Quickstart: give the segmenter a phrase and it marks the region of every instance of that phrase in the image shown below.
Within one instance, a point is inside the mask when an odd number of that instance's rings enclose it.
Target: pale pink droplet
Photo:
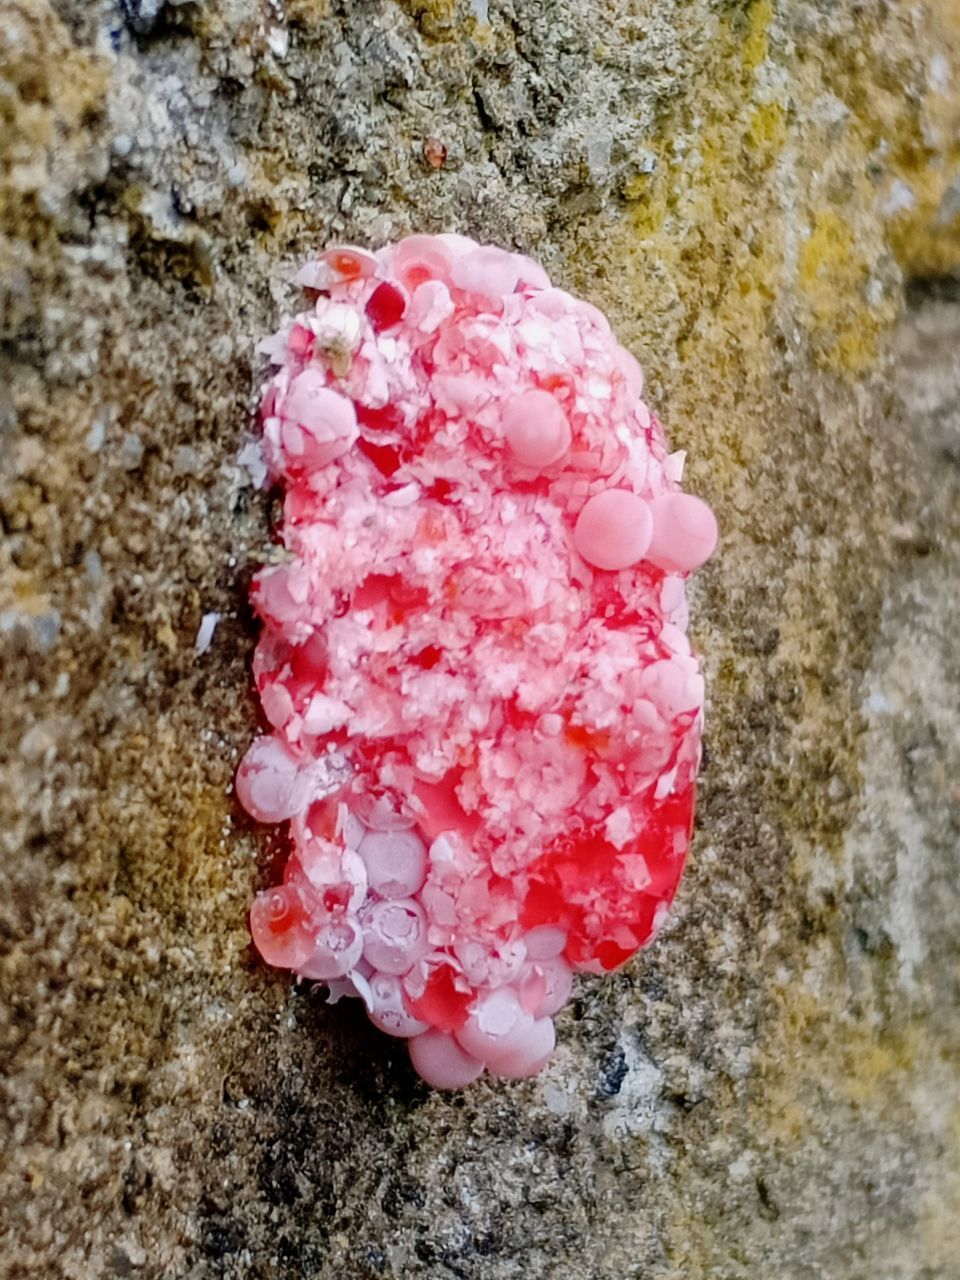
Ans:
[[[534,1024],[533,1016],[523,1009],[516,991],[510,987],[501,987],[478,1000],[465,1025],[456,1032],[457,1041],[468,1053],[493,1067],[522,1047]]]
[[[320,981],[342,977],[350,971],[360,959],[363,946],[363,934],[358,920],[354,917],[337,915],[329,917],[321,926],[317,933],[312,953],[307,960],[298,966],[298,972],[304,977]]]
[[[702,565],[715,549],[718,537],[717,521],[710,507],[698,497],[681,492],[672,492],[656,498],[651,505],[653,522],[652,535],[646,558],[668,572],[688,572]]]
[[[422,1078],[429,1084],[438,1089],[457,1089],[465,1086],[478,1078],[483,1073],[483,1063],[465,1052],[451,1034],[430,1030],[416,1036],[409,1041],[409,1050],[412,1064]]]
[[[236,794],[242,806],[255,820],[266,823],[280,822],[300,812],[309,800],[310,780],[294,753],[277,737],[272,735],[256,738],[246,753],[238,769],[235,782]]]
[[[416,1018],[408,1009],[400,980],[397,976],[375,971],[369,979],[372,1006],[368,1011],[369,1020],[388,1035],[404,1038],[417,1036],[428,1030],[428,1024]]]
[[[427,920],[423,908],[412,898],[399,899],[383,899],[372,904],[364,913],[363,922],[364,939],[363,956],[376,969],[392,975],[403,975],[419,960],[424,957],[430,948],[427,933]]]
[[[600,569],[619,570],[627,568],[642,560],[650,544],[653,522],[649,505],[637,495],[625,489],[607,489],[589,499],[580,512],[574,531],[574,542],[578,552],[584,560]]]
[[[427,850],[424,841],[412,830],[369,831],[359,843],[358,850],[366,865],[371,889],[385,898],[405,898],[417,893],[425,882],[427,867]]]
[[[452,269],[452,280],[455,286],[468,292],[492,299],[498,299],[513,293],[520,279],[521,266],[515,255],[494,246],[482,246],[457,259]]]
[[[327,386],[323,374],[313,367],[304,370],[293,379],[279,409],[282,424],[281,440],[286,468],[294,473],[323,467],[350,449],[359,434],[355,410],[351,401]]]
[[[491,1064],[490,1069],[497,1075],[512,1079],[526,1078],[538,1074],[546,1064],[551,1056],[556,1045],[556,1034],[554,1024],[551,1017],[543,1017],[536,1020],[526,1032],[521,1041],[516,1044],[510,1053],[499,1059],[496,1065]]]
[[[544,390],[532,389],[509,401],[503,409],[502,420],[505,439],[512,455],[520,465],[539,470],[559,460],[568,451],[571,441],[571,432],[566,413],[554,397]]]

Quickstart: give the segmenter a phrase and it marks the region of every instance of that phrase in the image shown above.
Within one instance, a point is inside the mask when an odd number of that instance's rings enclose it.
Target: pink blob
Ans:
[[[330,998],[360,996],[375,1026],[411,1041],[411,1060],[429,1082],[459,1088],[487,1068],[504,1077],[524,1077],[543,1067],[555,1045],[552,1017],[570,995],[573,972],[614,972],[651,940],[676,891],[690,839],[705,687],[686,632],[685,576],[714,546],[717,525],[699,502],[679,492],[683,456],[669,453],[660,424],[643,401],[643,374],[596,308],[552,286],[542,268],[520,254],[446,234],[411,237],[376,252],[335,245],[297,278],[322,293],[258,348],[273,365],[261,397],[264,459],[284,484],[283,560],[258,574],[251,595],[266,629],[253,659],[256,687],[274,736],[256,741],[238,771],[237,795],[260,820],[289,821],[292,846],[278,889],[258,896],[249,916],[256,945],[268,961],[326,983]]]
[[[256,738],[246,753],[238,769],[235,784],[237,797],[245,810],[257,821],[267,823],[280,822],[300,812],[309,801],[310,783],[308,772],[301,769],[300,761],[282,739],[272,735]]]
[[[511,1059],[512,1055],[522,1050],[534,1027],[534,1018],[524,1010],[513,987],[501,987],[480,998],[477,1002],[466,1023],[456,1033],[457,1042],[469,1053],[495,1069],[500,1061]]]
[[[436,1089],[459,1089],[477,1079],[483,1073],[483,1063],[465,1052],[451,1034],[431,1030],[416,1036],[408,1042],[412,1064],[422,1078]]]
[[[630,395],[638,400],[642,394],[644,383],[644,378],[642,367],[632,354],[624,348],[620,347],[617,351],[616,359]]]
[[[369,831],[359,843],[358,852],[366,864],[370,887],[384,898],[406,898],[418,892],[425,882],[427,867],[427,850],[424,841],[412,830],[394,830],[390,831]]]
[[[559,926],[542,926],[528,932],[523,939],[526,949],[527,957],[532,960],[542,960],[554,958],[562,954],[567,940],[567,931]]]
[[[355,409],[351,401],[327,386],[324,375],[318,368],[308,367],[294,378],[279,407],[279,415],[282,421],[281,442],[286,468],[292,474],[322,468],[349,450],[359,436]]]
[[[298,846],[298,853],[305,877],[328,911],[357,912],[366,898],[368,883],[366,866],[360,856],[349,848],[341,850],[335,845],[319,840],[312,840]]]
[[[277,967],[297,970],[311,955],[314,943],[313,936],[307,925],[303,903],[295,885],[280,885],[256,895],[250,911],[250,927],[255,946],[266,962]]]
[[[426,914],[420,904],[412,898],[400,899],[383,899],[372,904],[363,915],[364,958],[376,969],[392,975],[403,975],[429,951]]]
[[[369,981],[372,1005],[367,1011],[371,1022],[388,1035],[404,1038],[417,1036],[428,1030],[429,1024],[416,1018],[408,1008],[400,979],[394,975],[380,972],[371,974]]]
[[[537,1018],[551,1017],[566,1004],[572,991],[573,975],[571,968],[562,958],[556,958],[531,962],[526,966],[517,983],[518,994],[523,1008]]]
[[[482,246],[458,258],[453,267],[452,282],[458,288],[496,300],[514,292],[520,279],[522,265],[514,254],[493,246]]]
[[[350,282],[375,275],[378,265],[376,255],[361,247],[350,245],[328,247],[321,255],[321,261],[325,263],[333,274],[346,282]]]
[[[700,499],[692,495],[677,491],[661,495],[650,504],[653,522],[652,535],[646,557],[664,571],[681,573],[689,572],[703,564],[714,551],[718,538],[718,528],[716,518],[709,506]]]
[[[477,242],[471,238],[457,233],[441,233],[435,237],[446,246],[450,251],[453,259],[461,257],[478,248]]]
[[[342,977],[351,971],[360,959],[363,947],[363,932],[356,917],[336,915],[327,919],[321,926],[316,935],[312,952],[308,958],[296,967],[301,976],[321,981]]]
[[[406,289],[411,292],[427,280],[440,280],[446,282],[450,280],[453,256],[450,246],[439,237],[424,235],[415,235],[406,238],[397,245],[393,259],[393,271]]]
[[[519,281],[522,286],[531,290],[544,290],[550,288],[550,279],[544,268],[538,263],[524,254],[514,254],[513,256],[518,263],[519,275]]]
[[[507,402],[501,415],[505,439],[514,458],[523,466],[539,470],[556,462],[568,451],[571,441],[571,433],[566,414],[553,396],[542,390],[532,389]]]
[[[526,1078],[538,1074],[547,1063],[553,1052],[556,1042],[556,1034],[554,1024],[550,1017],[543,1017],[536,1020],[510,1052],[499,1059],[496,1065],[490,1064],[491,1071],[500,1076],[512,1079]]]
[[[609,570],[622,570],[636,564],[643,559],[651,541],[653,522],[650,506],[636,494],[624,489],[606,489],[588,500],[580,512],[574,531],[574,545],[583,559],[598,568]]]

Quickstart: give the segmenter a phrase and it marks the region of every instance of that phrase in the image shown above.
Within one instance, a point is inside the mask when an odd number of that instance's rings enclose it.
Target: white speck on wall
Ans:
[[[470,7],[474,16],[479,23],[488,24],[489,20],[489,5],[488,0],[470,0]]]
[[[195,642],[195,650],[198,656],[205,654],[211,646],[216,628],[222,616],[219,612],[209,612],[204,615],[199,626]]]
[[[891,185],[881,204],[881,212],[888,217],[913,208],[916,203],[916,197],[913,191],[907,183],[901,179],[896,179]]]
[[[951,70],[948,58],[942,53],[937,53],[931,58],[929,79],[930,87],[936,92],[942,94],[949,90],[951,77]]]
[[[732,1181],[743,1181],[750,1177],[753,1169],[753,1156],[749,1153],[743,1153],[728,1166],[728,1174]]]
[[[254,488],[261,489],[265,486],[267,475],[267,468],[264,460],[260,442],[256,440],[250,440],[240,451],[237,458],[237,464],[246,471]]]
[[[289,49],[289,33],[285,28],[279,27],[273,27],[268,30],[267,35],[267,43],[271,50],[278,58],[282,59],[286,57]]]
[[[85,438],[84,443],[88,451],[95,453],[99,451],[105,440],[106,429],[104,421],[98,418],[92,424]]]
[[[608,1139],[617,1140],[652,1133],[657,1116],[663,1073],[641,1050],[629,1033],[623,1033],[618,1042],[623,1052],[626,1071],[620,1089],[603,1121],[603,1130]]]

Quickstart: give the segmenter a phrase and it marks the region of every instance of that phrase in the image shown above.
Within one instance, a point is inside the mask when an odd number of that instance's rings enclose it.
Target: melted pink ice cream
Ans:
[[[414,236],[375,253],[349,247],[330,249],[297,276],[316,300],[262,348],[275,366],[261,399],[265,461],[284,488],[284,562],[259,571],[252,598],[264,625],[253,666],[270,734],[255,741],[237,772],[237,794],[252,816],[267,823],[290,821],[291,852],[282,885],[258,894],[251,912],[253,938],[265,960],[363,999],[373,1022],[388,1034],[409,1038],[412,1063],[431,1085],[456,1089],[486,1070],[511,1078],[536,1073],[555,1047],[553,1016],[569,996],[573,970],[613,970],[652,940],[677,889],[691,834],[704,685],[687,640],[684,577],[711,555],[718,531],[708,506],[679,490],[682,456],[668,454],[660,425],[642,400],[642,373],[596,308],[552,286],[542,268],[523,256],[452,236]]]

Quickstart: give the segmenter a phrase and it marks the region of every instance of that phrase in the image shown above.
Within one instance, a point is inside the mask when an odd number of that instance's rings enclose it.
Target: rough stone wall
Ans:
[[[960,268],[960,10],[955,2],[555,0],[103,0],[0,0],[0,660],[0,869],[3,1275],[207,1277],[642,1280],[777,1276],[783,1280],[954,1280],[960,1272],[958,667],[960,311],[928,283]],[[673,921],[658,946],[608,983],[586,980],[560,1024],[562,1047],[544,1078],[439,1097],[416,1082],[403,1056],[357,1018],[252,962],[243,916],[272,856],[233,809],[229,779],[255,724],[245,580],[270,547],[270,507],[234,461],[249,428],[255,342],[289,302],[292,264],[332,237],[376,243],[410,229],[454,229],[525,249],[605,309],[641,361],[675,447],[691,448],[690,484],[718,508],[723,554],[697,581],[694,625],[709,673],[708,751],[695,852]],[[889,336],[908,278],[921,280],[892,356]],[[211,650],[198,657],[193,639],[205,612],[223,613]],[[447,147],[441,168],[425,161],[427,138]]]

